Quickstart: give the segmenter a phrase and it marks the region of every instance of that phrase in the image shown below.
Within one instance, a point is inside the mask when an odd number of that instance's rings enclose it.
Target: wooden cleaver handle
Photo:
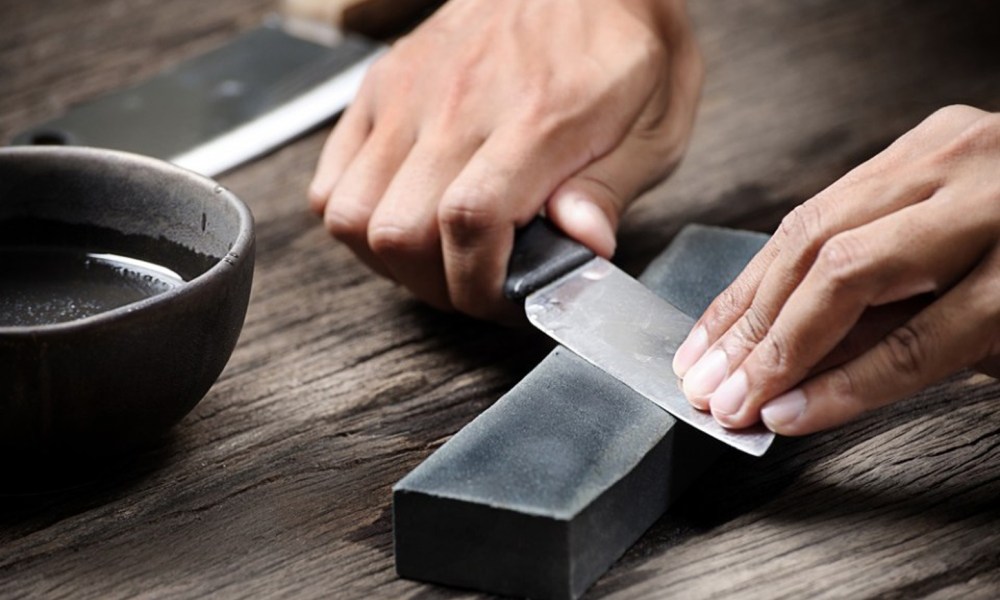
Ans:
[[[513,249],[508,266],[508,272],[504,287],[504,294],[508,299],[520,302],[531,293],[575,269],[595,257],[594,253],[583,245],[569,238],[560,231],[548,220],[542,217],[537,217],[517,232]]]
[[[287,16],[305,20],[322,22],[342,30],[355,32],[371,38],[382,39],[399,35],[415,25],[445,1],[443,0],[283,0],[283,13]]]

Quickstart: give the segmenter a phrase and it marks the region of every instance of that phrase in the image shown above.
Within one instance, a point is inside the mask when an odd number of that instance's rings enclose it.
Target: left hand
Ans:
[[[640,193],[664,178],[680,160],[691,131],[702,79],[701,60],[682,0],[451,0],[371,66],[357,97],[338,122],[321,155],[309,193],[312,210],[323,215],[326,228],[376,272],[398,282],[433,307],[501,321],[516,321],[524,315],[501,294],[516,230],[543,211],[566,234],[604,257],[613,255],[618,217]]]
[[[777,232],[728,289],[712,303],[675,355],[674,370],[684,378],[684,391],[694,406],[710,412],[725,427],[742,428],[762,420],[769,429],[784,435],[799,435],[837,426],[869,410],[903,398],[965,367],[978,366],[995,374],[1000,355],[1000,116],[966,106],[942,108],[880,153],[786,216]],[[895,324],[871,344],[845,356],[841,352],[849,340],[873,331],[859,321],[876,307]],[[914,302],[930,295],[934,301],[919,303],[914,312]]]

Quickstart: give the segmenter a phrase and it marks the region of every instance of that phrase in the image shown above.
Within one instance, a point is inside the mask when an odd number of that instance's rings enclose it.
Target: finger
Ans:
[[[413,146],[414,136],[412,130],[404,126],[376,126],[353,161],[349,164],[335,186],[324,212],[324,225],[333,236],[347,245],[358,257],[379,274],[392,278],[390,273],[370,248],[368,240],[368,227],[372,214],[396,173]]]
[[[319,158],[314,176],[308,189],[309,208],[318,215],[322,215],[335,186],[350,162],[361,149],[372,128],[372,118],[367,102],[359,97],[358,101],[348,107],[341,116],[325,143]]]
[[[928,307],[937,298],[929,292],[900,301],[869,308],[862,314],[857,323],[837,346],[809,371],[808,378],[821,372],[843,364],[859,356],[873,347],[887,335],[910,320],[917,314]]]
[[[740,288],[754,290],[747,309],[733,320],[731,311],[722,315],[707,313],[698,323],[705,328],[707,341],[705,354],[690,368],[684,379],[684,392],[695,406],[704,407],[709,397],[738,364],[762,341],[790,296],[811,268],[822,245],[834,235],[873,221],[928,198],[939,185],[931,172],[907,169],[890,177],[874,176],[855,184],[849,175],[847,183],[840,182],[793,210],[782,222],[774,242],[777,252],[757,285],[741,281],[735,283]],[[864,165],[858,169],[873,169]]]
[[[867,308],[947,289],[977,263],[993,243],[994,234],[988,221],[968,211],[957,216],[954,203],[942,197],[935,198],[834,237],[822,247],[816,260],[801,284],[791,295],[765,336],[711,396],[710,407],[717,420],[726,427],[745,427],[757,421],[761,404],[799,382],[845,338]]]
[[[994,251],[989,258],[980,263],[970,275],[906,325],[896,330],[871,350],[854,360],[811,379],[803,385],[768,402],[761,411],[762,420],[771,430],[784,435],[802,435],[840,425],[865,412],[903,398],[965,367],[976,363],[995,353],[1000,319],[995,299],[1000,292],[999,255]]]
[[[706,408],[709,396],[727,375],[731,365],[741,362],[753,347],[761,341],[782,306],[810,267],[821,245],[832,236],[928,198],[940,185],[940,175],[920,164],[920,159],[929,157],[933,149],[953,138],[984,113],[979,109],[957,105],[937,111],[873,158],[859,166],[786,216],[775,234],[762,251],[765,256],[751,264],[709,307],[678,350],[675,371],[685,379],[687,396],[696,407]],[[705,362],[694,370],[703,357]],[[708,358],[710,348],[715,355]]]
[[[387,189],[381,201],[372,215],[368,231],[368,242],[373,252],[397,281],[407,287],[419,298],[431,305],[443,310],[452,308],[445,277],[441,246],[441,237],[437,222],[438,206],[445,191],[482,143],[482,138],[469,136],[462,138],[453,136],[428,135],[420,138]]]
[[[513,242],[515,228],[524,225],[538,213],[559,182],[577,168],[577,159],[564,140],[529,135],[520,127],[509,127],[494,133],[480,148],[445,193],[438,211],[444,263],[451,301],[457,309],[480,318],[505,319],[514,314],[514,307],[503,298],[501,291]]]
[[[711,342],[719,337],[718,332],[726,329],[749,309],[757,289],[771,265],[780,252],[778,242],[773,236],[752,259],[732,283],[714,299],[679,347],[673,360],[673,370],[678,377],[687,378],[688,373],[697,362],[706,354]],[[707,409],[707,395],[688,396],[699,409]],[[713,333],[708,332],[711,326]]]

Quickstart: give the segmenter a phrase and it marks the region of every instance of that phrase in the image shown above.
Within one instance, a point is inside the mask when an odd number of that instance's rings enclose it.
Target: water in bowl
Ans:
[[[35,326],[67,322],[92,316],[158,295],[182,285],[211,266],[213,259],[160,239],[121,234],[101,228],[61,224],[20,218],[18,223],[4,222],[0,227],[0,247],[0,327]],[[39,244],[39,240],[53,242]]]
[[[65,322],[88,317],[164,293],[184,283],[180,275],[163,266],[132,258],[113,254],[93,253],[64,248],[0,248],[0,326],[32,326]]]

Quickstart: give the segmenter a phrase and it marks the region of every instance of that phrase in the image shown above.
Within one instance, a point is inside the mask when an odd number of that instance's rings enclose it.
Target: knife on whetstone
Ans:
[[[608,261],[561,233],[549,220],[539,217],[517,232],[503,292],[507,298],[523,303],[528,320],[536,327],[573,352],[653,402],[681,421],[739,450],[755,456],[764,455],[775,435],[760,424],[744,429],[734,430],[724,428],[709,414],[693,407],[685,397],[672,370],[672,359],[678,347],[694,325],[694,320]]]

